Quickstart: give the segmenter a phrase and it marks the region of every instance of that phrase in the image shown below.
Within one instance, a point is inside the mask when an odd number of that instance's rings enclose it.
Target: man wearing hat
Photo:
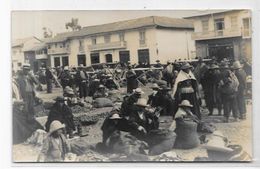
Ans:
[[[204,63],[202,58],[201,57],[198,59],[198,63],[193,72],[195,77],[199,83],[201,83],[201,79],[202,79],[205,73],[208,69],[206,64]]]
[[[147,104],[147,100],[143,98],[139,98],[137,102],[135,103],[136,107],[135,111],[131,112],[130,116],[129,117],[129,122],[130,130],[131,134],[135,136],[139,139],[142,140],[144,140],[147,133],[149,133],[149,131],[154,129],[158,129],[159,126],[158,121],[158,117],[157,117],[152,113],[150,113],[147,109],[146,111]]]
[[[154,83],[151,88],[152,88],[153,91],[152,94],[151,93],[148,97],[148,104],[152,106],[152,107],[156,107],[157,103],[156,103],[158,99],[157,98],[159,97],[156,97],[159,90],[159,87],[157,83]]]
[[[220,96],[219,85],[221,78],[219,68],[219,66],[215,64],[212,64],[209,68],[209,70],[205,73],[204,80],[205,78],[205,83],[203,87],[205,98],[206,105],[209,111],[209,115],[212,115],[213,113],[213,109],[216,108],[218,109],[218,114],[221,115],[222,105]]]
[[[160,64],[160,60],[156,60],[156,65],[155,63],[154,68],[158,68],[153,71],[154,73],[154,78],[157,80],[161,80],[162,76],[162,71],[163,67],[161,63]]]
[[[174,68],[171,62],[170,61],[170,60],[167,61],[167,65],[164,69],[163,72],[163,76],[166,81],[167,81],[167,85],[170,87],[172,87],[173,84],[172,83],[174,76],[173,77]]]
[[[128,118],[130,113],[135,110],[136,107],[135,104],[144,92],[139,88],[135,88],[137,89],[134,89],[132,94],[130,96],[126,96],[125,95],[124,100],[121,106],[121,113],[122,117],[127,118]]]
[[[104,85],[100,84],[97,91],[94,93],[93,98],[94,99],[99,98],[103,98],[108,96],[108,92],[107,94],[106,89]]]
[[[179,72],[174,85],[172,95],[178,105],[183,100],[187,100],[193,105],[192,110],[192,111],[199,119],[201,118],[200,109],[200,104],[201,102],[199,93],[198,88],[197,81],[194,75],[191,71],[192,66],[187,62],[182,65],[180,72]]]
[[[130,64],[128,67],[128,71],[126,73],[126,77],[127,89],[127,93],[131,93],[134,91],[132,90],[138,88],[138,85],[137,76],[135,72],[135,71],[132,70],[132,66]]]
[[[61,82],[61,84],[63,88],[64,90],[66,86],[72,87],[73,78],[69,70],[69,67],[67,66],[65,66],[63,71],[62,71],[60,76]]]
[[[66,128],[66,130],[68,133],[70,138],[73,138],[73,130],[75,130],[75,126],[73,118],[73,116],[71,108],[67,105],[66,106],[65,101],[66,101],[63,96],[59,96],[55,99],[54,100],[56,101],[52,107],[51,107],[46,124],[45,123],[46,131],[48,131],[50,130],[50,126],[53,121],[56,120],[60,121],[61,123],[65,124]]]
[[[83,64],[80,64],[79,68],[78,66],[78,72],[77,70],[76,76],[75,78],[77,83],[79,87],[79,96],[82,100],[84,99],[88,96],[89,86],[89,77],[87,73],[83,70]]]
[[[71,148],[70,144],[63,133],[63,129],[65,128],[65,125],[60,122],[61,121],[55,120],[50,124],[50,129],[46,138],[44,141],[41,151],[38,157],[38,162],[60,162],[64,161],[65,157],[65,155],[69,154],[71,152]]]
[[[18,76],[17,82],[18,82],[20,93],[22,98],[25,103],[25,110],[28,122],[34,119],[34,112],[35,94],[35,85],[39,83],[38,82],[32,73],[30,73],[30,64],[24,64],[23,67],[22,71]]]
[[[246,72],[241,68],[243,68],[240,63],[239,61],[235,61],[232,66],[234,74],[235,74],[239,82],[239,84],[236,98],[237,98],[238,109],[239,113],[239,118],[241,119],[245,119],[246,117],[246,107],[244,94],[246,89]]]
[[[52,93],[52,82],[54,78],[53,74],[51,73],[53,72],[51,72],[49,67],[46,68],[46,74],[45,72],[46,76],[47,89],[47,93]]]

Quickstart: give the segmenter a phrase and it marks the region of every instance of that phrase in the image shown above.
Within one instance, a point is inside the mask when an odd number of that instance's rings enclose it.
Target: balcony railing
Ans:
[[[119,49],[126,48],[127,44],[126,41],[116,41],[118,42],[103,43],[93,45],[89,45],[88,47],[90,51],[97,51],[102,50],[115,49]]]
[[[198,40],[211,39],[222,38],[233,37],[242,36],[241,30],[239,29],[224,29],[222,30],[212,31],[198,32],[194,32],[192,35],[192,39],[194,40]]]
[[[48,55],[46,54],[36,54],[35,57],[37,59],[48,59]]]
[[[63,48],[57,47],[59,48],[49,49],[48,50],[48,54],[69,54],[70,52],[70,48],[69,47]]]

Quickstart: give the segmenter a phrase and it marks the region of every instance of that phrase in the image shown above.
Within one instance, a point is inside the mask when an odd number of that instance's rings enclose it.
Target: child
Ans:
[[[55,120],[51,123],[49,132],[47,137],[44,141],[44,143],[41,151],[38,158],[38,162],[57,162],[64,161],[65,157],[71,150],[70,145],[67,140],[64,134],[63,133],[63,129],[66,126],[59,121]]]

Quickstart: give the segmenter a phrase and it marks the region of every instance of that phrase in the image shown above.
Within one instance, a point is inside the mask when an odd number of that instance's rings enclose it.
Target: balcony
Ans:
[[[48,54],[69,54],[70,52],[70,48],[69,47],[63,48],[58,47],[53,49],[48,49]]]
[[[118,49],[125,49],[127,45],[126,41],[119,41],[115,42],[103,43],[93,45],[89,45],[88,47],[90,51],[99,51],[103,50]]]
[[[241,30],[239,29],[225,29],[221,30],[214,31],[198,32],[194,32],[192,35],[192,39],[195,40],[204,40],[211,39],[226,38],[233,37],[242,36]]]

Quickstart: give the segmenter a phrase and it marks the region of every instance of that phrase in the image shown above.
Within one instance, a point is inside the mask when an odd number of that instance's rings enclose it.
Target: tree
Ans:
[[[78,18],[73,18],[70,20],[72,21],[65,24],[66,28],[67,29],[71,28],[73,30],[71,31],[76,31],[81,29],[81,27],[78,23]]]
[[[41,28],[43,29],[43,34],[44,38],[49,38],[53,36],[53,32],[48,28],[46,27]]]

